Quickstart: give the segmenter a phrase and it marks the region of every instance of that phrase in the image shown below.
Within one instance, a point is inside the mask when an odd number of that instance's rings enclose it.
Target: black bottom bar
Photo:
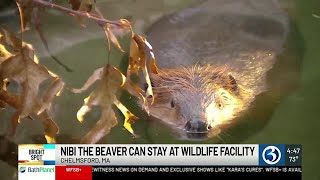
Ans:
[[[281,179],[300,180],[302,179],[302,173],[301,167],[240,167],[208,167],[176,166],[108,166],[100,167],[94,166],[92,169],[92,176],[93,180],[105,180],[106,178],[119,177],[167,177],[192,178],[194,177],[199,178],[203,177],[226,178],[244,178],[247,180],[251,179],[258,180],[266,179],[271,180]],[[203,180],[201,179],[195,179],[198,180]]]

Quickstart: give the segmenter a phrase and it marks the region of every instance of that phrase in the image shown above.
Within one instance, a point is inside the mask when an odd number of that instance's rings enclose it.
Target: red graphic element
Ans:
[[[22,163],[29,162],[28,160],[19,160],[18,163]]]
[[[90,166],[56,166],[55,169],[55,179],[58,180],[92,180],[92,167]]]

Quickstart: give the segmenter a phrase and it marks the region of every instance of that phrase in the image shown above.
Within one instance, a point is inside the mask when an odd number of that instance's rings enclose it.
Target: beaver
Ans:
[[[145,35],[152,46],[157,61],[158,71],[151,72],[150,77],[154,93],[154,102],[149,108],[149,115],[154,119],[159,119],[177,132],[179,138],[188,139],[206,139],[217,136],[227,124],[231,123],[249,108],[257,95],[268,90],[266,79],[267,73],[272,67],[278,54],[282,52],[283,47],[288,31],[288,23],[287,16],[277,1],[234,0],[210,0],[196,7],[188,8],[162,18],[152,25]]]
[[[152,116],[162,120],[168,124],[178,129],[186,132],[189,138],[198,138],[206,136],[210,133],[210,137],[217,133],[217,130],[209,131],[213,128],[216,129],[221,125],[226,124],[228,121],[233,119],[236,114],[245,109],[250,99],[249,91],[245,89],[237,83],[234,77],[224,69],[210,65],[204,66],[196,65],[189,68],[185,67],[173,69],[158,70],[157,74],[153,73],[151,76],[151,80],[155,97],[155,101],[149,108]]]

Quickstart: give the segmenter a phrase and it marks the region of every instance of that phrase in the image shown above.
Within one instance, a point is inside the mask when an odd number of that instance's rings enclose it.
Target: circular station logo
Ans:
[[[278,147],[274,146],[268,146],[263,150],[262,155],[262,157],[265,163],[270,164],[268,165],[273,165],[279,162],[281,158],[281,152]]]

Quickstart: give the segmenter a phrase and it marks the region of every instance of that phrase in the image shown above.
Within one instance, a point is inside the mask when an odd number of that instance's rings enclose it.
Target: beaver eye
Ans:
[[[222,104],[220,103],[218,103],[218,108],[222,108]]]
[[[175,108],[175,105],[173,100],[172,99],[170,103],[171,107],[171,108]]]

